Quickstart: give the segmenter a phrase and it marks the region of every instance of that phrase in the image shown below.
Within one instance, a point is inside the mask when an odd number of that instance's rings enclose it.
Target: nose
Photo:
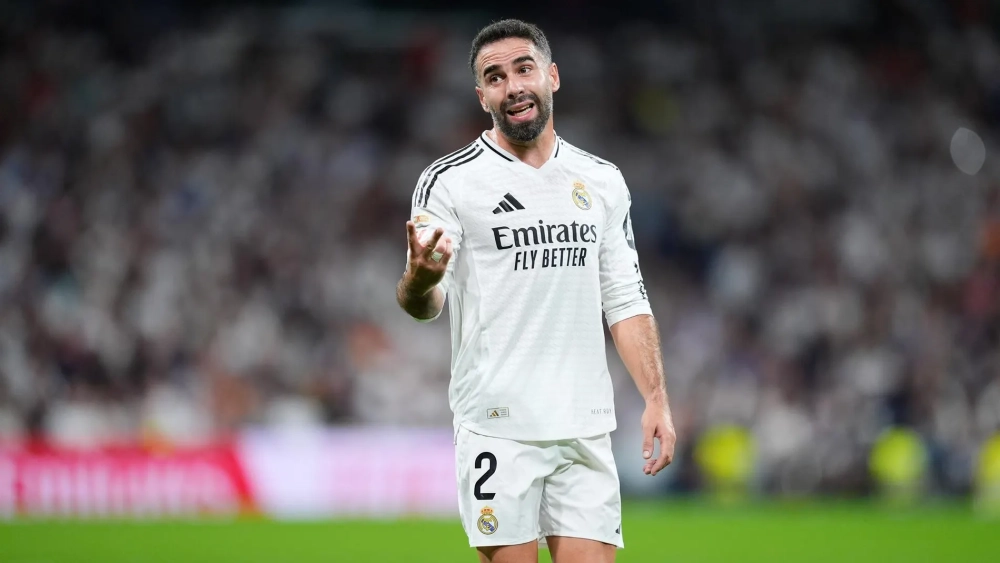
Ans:
[[[515,99],[525,92],[522,80],[523,79],[515,74],[507,79],[507,97],[511,99]]]

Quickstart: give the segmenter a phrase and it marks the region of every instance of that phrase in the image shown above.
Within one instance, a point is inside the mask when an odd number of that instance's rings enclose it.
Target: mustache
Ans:
[[[541,105],[540,101],[537,96],[530,94],[526,94],[514,100],[507,100],[502,104],[501,109],[502,112],[506,112],[509,108],[515,105],[525,102],[530,102],[534,103],[536,107],[540,107]]]

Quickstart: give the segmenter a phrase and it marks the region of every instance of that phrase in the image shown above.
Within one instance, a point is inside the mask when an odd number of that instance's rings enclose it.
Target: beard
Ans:
[[[552,113],[553,105],[553,97],[551,92],[546,92],[542,100],[533,94],[527,94],[515,100],[506,100],[498,111],[490,107],[490,112],[496,125],[504,136],[515,142],[526,143],[533,141],[539,137],[544,130]],[[529,121],[515,123],[510,121],[507,112],[507,108],[526,101],[532,101],[537,111],[536,117]]]

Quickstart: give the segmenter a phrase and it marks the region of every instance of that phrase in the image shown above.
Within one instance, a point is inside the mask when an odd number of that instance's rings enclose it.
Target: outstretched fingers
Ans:
[[[444,233],[443,228],[437,227],[430,239],[424,247],[424,254],[429,258],[433,260],[434,253],[438,251],[437,247],[440,240]]]
[[[412,220],[408,220],[406,224],[408,246],[412,255],[415,255],[420,247],[419,239],[415,225]]]

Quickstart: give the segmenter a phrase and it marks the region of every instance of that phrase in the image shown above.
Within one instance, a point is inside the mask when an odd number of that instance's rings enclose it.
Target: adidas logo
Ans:
[[[493,214],[499,214],[503,212],[508,212],[525,209],[521,203],[508,192],[499,203],[498,207],[493,210]]]

